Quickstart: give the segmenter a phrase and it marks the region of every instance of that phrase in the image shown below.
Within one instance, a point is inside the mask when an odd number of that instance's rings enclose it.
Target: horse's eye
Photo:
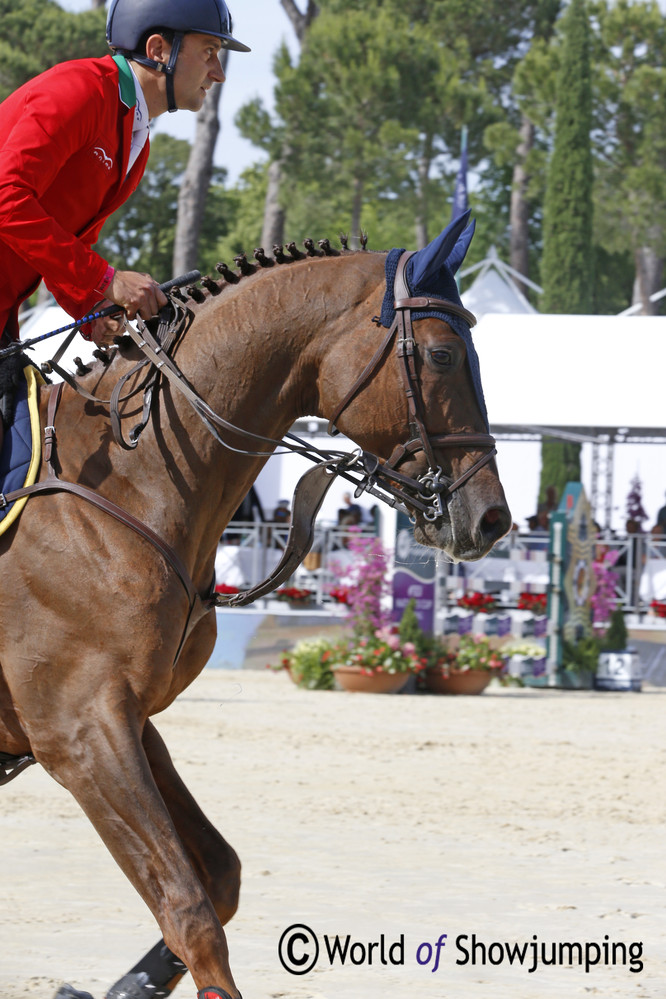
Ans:
[[[431,351],[432,360],[439,366],[450,366],[453,362],[453,356],[452,351],[444,348],[439,348]]]

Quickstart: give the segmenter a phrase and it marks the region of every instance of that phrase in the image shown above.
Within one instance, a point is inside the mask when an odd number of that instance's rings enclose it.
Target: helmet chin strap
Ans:
[[[177,32],[174,37],[170,55],[169,61],[163,71],[166,73],[166,91],[168,108],[168,112],[172,113],[178,110],[175,100],[174,77],[176,64],[182,41],[184,36],[182,32]]]
[[[184,32],[176,32],[174,37],[168,62],[166,64],[135,53],[127,53],[128,57],[150,68],[156,69],[166,75],[166,91],[168,110],[170,114],[178,110],[175,99],[174,76],[176,64],[184,35]]]

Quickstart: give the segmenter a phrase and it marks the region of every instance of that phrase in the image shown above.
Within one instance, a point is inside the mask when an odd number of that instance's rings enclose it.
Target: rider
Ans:
[[[43,280],[61,306],[77,320],[100,306],[116,303],[132,318],[154,316],[167,300],[151,275],[115,269],[92,248],[106,219],[131,196],[143,175],[149,151],[148,122],[165,111],[199,110],[211,85],[226,79],[218,57],[223,48],[249,52],[249,48],[233,37],[230,12],[223,0],[111,0],[105,35],[115,57],[69,61],[55,66],[20,87],[0,105],[0,347],[19,337],[18,309]],[[100,319],[90,324],[86,337],[100,344],[111,342],[118,329],[117,321]]]

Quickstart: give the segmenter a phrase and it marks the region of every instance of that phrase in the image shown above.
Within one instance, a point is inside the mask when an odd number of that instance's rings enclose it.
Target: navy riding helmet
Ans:
[[[225,49],[247,52],[251,49],[233,37],[231,15],[224,0],[112,0],[107,18],[106,35],[108,43],[112,49],[143,64],[167,74],[167,91],[169,111],[177,110],[173,96],[173,75],[183,35],[192,32],[218,37]],[[167,28],[175,34],[169,61],[166,66],[149,59],[139,48],[143,39],[149,32]]]

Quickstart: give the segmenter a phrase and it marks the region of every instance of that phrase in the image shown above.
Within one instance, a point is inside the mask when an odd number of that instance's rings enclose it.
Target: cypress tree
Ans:
[[[544,245],[542,263],[542,284],[544,289],[540,310],[549,313],[588,314],[592,308],[592,278],[593,172],[591,143],[592,103],[589,43],[589,26],[585,0],[572,0],[563,20],[563,35],[558,79],[554,145],[548,168],[544,207]]]
[[[586,0],[572,0],[562,22],[561,58],[558,76],[554,145],[548,168],[544,208],[542,275],[543,294],[540,308],[547,313],[587,314],[591,312],[593,297],[593,265],[592,242],[593,212],[593,174],[591,140],[592,108],[589,25]],[[563,486],[569,480],[580,481],[580,445],[552,440],[542,442],[541,496],[549,485]]]

